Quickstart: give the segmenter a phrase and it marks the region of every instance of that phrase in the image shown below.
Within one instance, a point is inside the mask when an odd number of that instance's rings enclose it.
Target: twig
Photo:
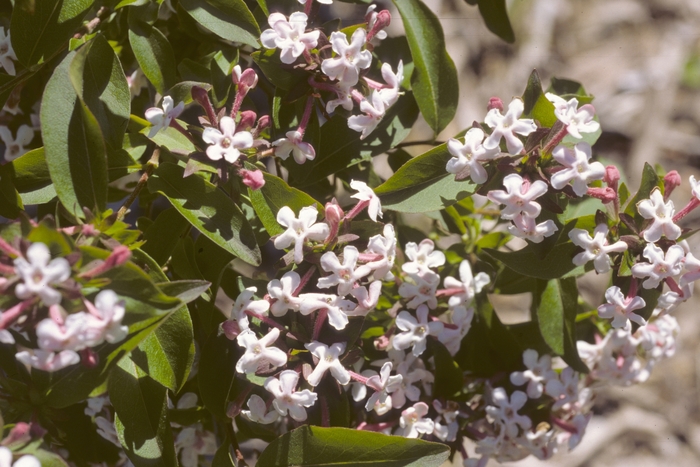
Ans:
[[[122,220],[126,214],[127,211],[147,182],[150,176],[158,165],[159,164],[160,148],[156,148],[146,165],[146,168],[133,191],[124,203],[117,213],[117,221]]]

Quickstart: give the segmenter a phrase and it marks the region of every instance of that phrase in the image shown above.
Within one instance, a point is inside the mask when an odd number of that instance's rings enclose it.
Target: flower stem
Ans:
[[[146,166],[145,170],[134,189],[117,213],[117,222],[123,219],[128,209],[134,201],[146,184],[150,176],[159,164],[160,148],[157,147],[154,151]]]
[[[688,214],[700,205],[700,199],[693,197],[684,208],[675,215],[672,220],[675,224],[682,219]]]

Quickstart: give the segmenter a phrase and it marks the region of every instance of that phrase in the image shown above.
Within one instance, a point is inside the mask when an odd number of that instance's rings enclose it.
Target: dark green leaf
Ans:
[[[183,102],[187,105],[193,102],[192,93],[191,95],[192,88],[196,86],[204,89],[208,91],[212,88],[212,84],[194,81],[183,81],[175,85],[163,95],[170,95],[173,99],[174,102]]]
[[[139,65],[148,79],[160,94],[165,95],[165,91],[172,87],[176,83],[177,73],[174,53],[170,43],[163,33],[155,27],[137,20],[130,10],[129,17],[129,41]]]
[[[490,256],[495,259],[502,262],[507,267],[525,276],[548,280],[560,278],[577,268],[571,261],[577,251],[577,247],[572,243],[558,243],[546,257],[542,258],[531,248],[526,248],[513,252],[503,252],[492,249],[484,249],[483,251]]]
[[[405,30],[415,66],[414,74],[411,81],[414,94],[419,107],[426,121],[436,134],[443,130],[454,117],[459,99],[459,86],[456,69],[452,60],[447,52],[442,28],[438,19],[432,11],[423,3],[419,0],[393,0],[403,20]]]
[[[181,237],[190,229],[189,224],[185,218],[174,208],[169,208],[161,212],[152,224],[144,233],[144,239],[146,242],[141,249],[154,259],[161,266],[167,262]]]
[[[432,346],[432,350],[436,367],[435,374],[435,396],[449,399],[461,391],[464,385],[463,376],[463,372],[455,361],[450,353],[440,341],[433,341]]]
[[[70,78],[76,93],[97,120],[107,143],[114,149],[121,148],[130,113],[130,94],[129,87],[120,62],[106,39],[100,34],[79,49],[70,66]]]
[[[183,179],[184,169],[174,164],[164,162],[155,172],[148,182],[149,191],[162,193],[180,213],[184,217],[198,230],[222,248],[254,266],[260,264],[261,258],[259,249],[256,243],[253,231],[242,212],[225,193],[207,181],[195,175]]]
[[[404,164],[398,171],[383,184],[376,188],[375,192],[381,199],[383,208],[401,212],[421,212],[438,211],[474,193],[478,186],[469,180],[459,181],[454,180],[454,175],[447,172],[445,168],[447,163],[452,156],[447,149],[446,144],[442,144]]]
[[[258,465],[269,467],[310,466],[318,467],[325,466],[356,465],[390,467],[438,467],[449,458],[449,449],[447,445],[415,439],[408,439],[397,436],[390,436],[378,433],[344,428],[325,428],[305,425],[283,435],[271,443],[263,452],[258,460]]]
[[[642,179],[637,193],[629,200],[627,205],[624,210],[625,213],[634,217],[638,227],[640,226],[644,219],[638,212],[637,208],[637,204],[644,199],[649,199],[651,191],[655,188],[663,186],[662,179],[657,174],[654,168],[650,164],[645,163],[642,174]]]
[[[3,167],[11,173],[16,188],[21,192],[26,192],[45,187],[51,183],[49,172],[43,147],[28,152]]]
[[[545,97],[537,70],[533,70],[528,80],[528,84],[522,96],[524,103],[524,116],[535,120],[539,122],[541,126],[550,128],[558,121],[554,113],[554,105]]]
[[[574,277],[566,279],[554,279],[547,282],[541,293],[537,310],[537,320],[541,334],[548,346],[568,364],[577,371],[587,373],[588,369],[579,357],[576,344],[576,331],[575,326],[577,310],[578,291]]]
[[[22,199],[20,197],[15,187],[10,173],[2,167],[0,167],[0,216],[1,216],[11,219],[18,217],[23,207]]]
[[[234,369],[239,357],[239,347],[235,341],[228,340],[224,335],[218,336],[212,335],[202,348],[199,368],[197,376],[201,399],[207,409],[217,417],[223,420],[228,420],[226,413],[229,404],[236,396],[238,383],[236,379]]]
[[[76,54],[74,52],[67,55],[55,70],[46,87],[41,105],[42,135],[45,146],[45,153],[50,175],[61,203],[77,217],[85,217],[81,207],[102,211],[106,208],[108,175],[105,143],[97,120],[88,108],[80,102],[69,77],[69,67]]]
[[[202,295],[211,285],[211,283],[207,281],[197,280],[178,280],[180,281],[164,282],[156,284],[165,294],[179,299],[184,303],[190,303]]]
[[[205,28],[222,38],[234,42],[238,42],[259,48],[258,39],[260,35],[260,30],[254,17],[243,0],[180,0],[180,4],[190,16]]]
[[[15,0],[10,26],[12,45],[18,60],[27,67],[31,66],[46,60],[67,44],[69,39],[82,25],[82,19],[93,4],[94,0]]]
[[[167,389],[152,379],[127,356],[112,370],[108,385],[110,400],[116,412],[115,425],[118,437],[128,456],[136,467],[171,467],[177,465],[177,461],[173,437],[167,415]]]
[[[572,98],[576,98],[580,105],[586,104],[592,102],[594,96],[590,95],[579,82],[571,80],[553,77],[549,88],[547,91],[555,94],[567,100]]]
[[[511,43],[515,41],[514,33],[508,17],[505,0],[478,0],[478,5],[480,13],[488,29],[506,42]]]

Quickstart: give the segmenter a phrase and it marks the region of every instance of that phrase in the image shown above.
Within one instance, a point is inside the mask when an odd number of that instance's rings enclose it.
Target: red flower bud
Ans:
[[[236,129],[238,131],[248,130],[254,126],[257,119],[257,114],[253,111],[249,110],[245,110],[240,113],[241,117]]]
[[[679,186],[682,182],[681,176],[676,170],[672,170],[665,175],[663,181],[664,179],[664,198],[668,199],[675,188]]]
[[[587,194],[592,197],[600,199],[604,204],[613,201],[617,198],[617,192],[610,187],[605,188],[588,188]]]
[[[238,172],[241,175],[243,184],[247,186],[253,190],[257,190],[263,187],[265,183],[263,172],[259,170],[250,170],[242,169]]]
[[[489,99],[489,102],[486,110],[497,109],[501,112],[503,112],[504,108],[504,107],[503,103],[501,99],[497,97],[493,97]]]
[[[605,174],[603,179],[607,185],[615,190],[617,189],[617,184],[620,179],[620,175],[619,171],[616,166],[612,165],[605,166]]]

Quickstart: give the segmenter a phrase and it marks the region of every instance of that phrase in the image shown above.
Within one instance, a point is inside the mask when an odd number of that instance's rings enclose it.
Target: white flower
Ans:
[[[304,244],[307,240],[320,241],[324,241],[330,232],[329,226],[325,223],[315,223],[319,213],[314,206],[310,206],[302,208],[297,219],[291,208],[284,206],[277,212],[277,221],[281,226],[288,227],[286,231],[275,238],[274,245],[277,249],[285,249],[294,243],[294,261],[298,264],[303,261],[303,248]]]
[[[368,242],[367,253],[369,253],[382,256],[381,258],[367,263],[367,266],[372,269],[374,278],[380,280],[392,280],[394,277],[391,271],[393,267],[396,256],[396,238],[394,229],[391,224],[386,224],[383,229],[383,235],[377,235],[370,237]]]
[[[321,266],[324,271],[333,273],[331,275],[319,278],[317,284],[319,288],[329,288],[335,285],[339,286],[337,290],[340,296],[345,296],[350,293],[356,283],[369,274],[373,270],[367,265],[357,266],[357,261],[359,257],[359,252],[355,246],[346,246],[343,251],[343,263],[341,263],[335,253],[331,251],[325,253],[320,260]]]
[[[506,219],[513,219],[519,215],[524,215],[534,219],[541,213],[541,205],[534,200],[547,193],[547,184],[540,180],[530,183],[517,174],[509,174],[503,180],[503,184],[506,190],[493,190],[488,192],[487,196],[492,202],[506,205],[501,211],[501,218]]]
[[[399,287],[399,295],[403,298],[410,299],[406,306],[415,310],[420,304],[426,303],[432,310],[437,307],[436,289],[439,284],[440,276],[431,271],[421,276],[417,275],[409,275],[414,283],[405,281]]]
[[[403,63],[401,60],[397,67],[397,71],[395,74],[388,63],[384,63],[381,68],[382,77],[388,86],[381,89],[378,92],[380,96],[386,105],[386,108],[390,107],[397,101],[400,94],[400,87],[404,78],[403,73]],[[374,36],[378,38],[381,33],[386,33],[381,31]]]
[[[610,252],[616,252],[620,253],[626,251],[628,247],[625,242],[619,241],[611,245],[607,242],[607,237],[609,230],[606,224],[602,223],[595,227],[593,238],[586,230],[573,228],[568,235],[574,244],[584,249],[584,251],[576,255],[573,259],[573,264],[580,266],[592,260],[594,261],[594,265],[596,272],[601,273],[609,272],[612,262],[609,256]]]
[[[6,73],[11,76],[15,76],[16,74],[15,66],[13,60],[17,60],[11,41],[11,33],[9,28],[6,35],[5,32],[4,27],[0,27],[0,66],[5,69]]]
[[[340,361],[339,356],[345,351],[346,343],[333,343],[330,347],[317,341],[310,342],[312,343],[305,344],[305,348],[311,352],[319,360],[312,372],[306,379],[313,386],[318,386],[325,372],[329,370],[335,379],[342,385],[347,385],[351,380],[350,374]]]
[[[363,99],[360,103],[360,109],[363,115],[354,115],[348,118],[348,127],[355,131],[361,132],[360,140],[362,140],[372,133],[384,116],[388,107],[377,90],[373,90],[370,96],[371,102],[367,99]]]
[[[440,414],[435,420],[435,424],[434,435],[444,442],[445,441],[451,442],[456,440],[456,436],[459,429],[459,424],[457,420],[459,412],[459,405],[452,401],[448,401],[445,408],[439,400],[435,399],[432,404],[434,409]],[[438,423],[441,418],[445,424]]]
[[[685,301],[685,297],[682,296],[675,292],[671,291],[668,291],[660,295],[657,304],[651,316],[659,317],[663,316],[672,312],[682,303]],[[681,278],[681,283],[683,283],[683,278]]]
[[[406,262],[402,265],[402,270],[408,274],[412,274],[423,275],[432,272],[430,268],[435,268],[444,265],[446,259],[444,253],[438,250],[434,250],[435,245],[433,241],[429,239],[425,239],[418,244],[411,242],[406,243],[404,251],[405,255],[412,261]]]
[[[290,153],[298,164],[302,164],[307,160],[313,160],[315,157],[315,151],[313,147],[310,143],[303,142],[303,138],[302,134],[295,130],[286,133],[286,138],[281,138],[273,142],[272,145],[275,149],[275,155],[285,161],[289,157]]]
[[[463,260],[460,265],[459,271],[460,275],[460,281],[453,277],[449,276],[444,279],[444,286],[448,289],[462,289],[459,293],[454,294],[450,296],[448,303],[452,308],[465,303],[469,304],[477,293],[480,293],[484,286],[490,283],[490,277],[485,272],[480,272],[474,278],[470,264],[467,260]]]
[[[18,158],[27,152],[26,146],[29,145],[34,138],[34,131],[29,125],[21,125],[17,131],[17,136],[15,139],[7,126],[0,126],[0,138],[3,142],[5,146],[4,158],[8,163]]]
[[[39,348],[46,351],[59,352],[65,350],[79,351],[86,347],[83,342],[82,334],[86,321],[86,313],[82,312],[69,314],[62,326],[50,318],[43,319],[37,324],[36,329],[37,341]]]
[[[206,150],[207,157],[212,160],[217,161],[223,158],[230,163],[235,163],[240,156],[240,149],[247,149],[253,147],[254,139],[251,133],[247,131],[235,132],[236,126],[235,122],[231,117],[225,116],[220,119],[219,125],[221,130],[211,127],[205,128],[201,138],[210,146]]]
[[[359,192],[350,197],[362,201],[367,201],[368,203],[367,211],[371,220],[377,222],[377,215],[381,218],[383,217],[380,200],[373,191],[366,183],[359,181],[351,180],[350,187]]]
[[[402,376],[401,387],[396,390],[392,395],[392,403],[394,408],[400,408],[404,406],[407,399],[415,402],[420,399],[421,391],[414,383],[422,383],[424,387],[429,383],[434,382],[434,375],[430,372],[424,369],[423,361],[411,352],[407,353],[402,350],[393,348],[388,351],[389,356],[396,365],[396,373]]]
[[[459,140],[452,138],[447,141],[447,149],[453,157],[448,162],[446,166],[447,173],[456,174],[456,179],[460,180],[470,177],[473,182],[477,184],[482,184],[486,182],[488,178],[488,174],[481,164],[494,159],[500,154],[498,148],[487,148],[482,145],[485,134],[480,128],[471,128],[466,132],[463,145]]]
[[[402,436],[409,438],[417,438],[422,434],[431,434],[434,429],[434,421],[425,417],[427,414],[429,409],[427,404],[423,402],[419,402],[401,412],[400,426],[403,430]]]
[[[700,182],[696,181],[696,179],[692,174],[689,178],[689,182],[691,186],[691,190],[692,194],[696,199],[700,200]]]
[[[41,467],[41,463],[35,456],[31,455],[25,455],[21,457],[13,463],[13,455],[12,451],[8,448],[4,446],[0,446],[0,467]],[[0,34],[2,30],[0,27]]]
[[[460,350],[462,339],[466,336],[470,329],[475,312],[473,308],[467,308],[463,306],[454,306],[451,311],[441,316],[441,318],[450,315],[451,324],[456,325],[456,330],[453,327],[445,326],[438,336],[438,340],[443,343],[451,355],[455,355]]]
[[[562,98],[551,93],[546,93],[546,98],[552,102],[555,106],[554,114],[566,127],[568,133],[578,139],[582,138],[581,133],[592,133],[600,130],[600,124],[593,119],[595,114],[595,108],[590,104],[586,104],[578,108],[578,99],[574,98],[567,101]]]
[[[350,292],[358,302],[357,306],[353,309],[345,311],[347,316],[365,316],[376,307],[381,293],[382,283],[378,280],[374,280],[369,286],[369,288],[363,286],[355,288]]]
[[[390,376],[393,364],[390,361],[383,364],[379,375],[369,377],[367,381],[367,385],[376,391],[368,400],[365,406],[367,411],[375,410],[378,415],[382,415],[392,409],[392,402],[390,394],[400,388],[402,383],[403,377],[400,375]]]
[[[16,270],[22,281],[16,286],[15,291],[18,298],[24,300],[38,295],[45,306],[57,304],[61,301],[61,294],[49,285],[54,284],[59,284],[70,278],[71,270],[68,261],[64,258],[56,258],[52,260],[48,247],[44,243],[36,242],[27,249],[26,258],[19,257],[14,260]]]
[[[236,320],[241,330],[245,330],[249,328],[249,320],[247,315],[245,312],[248,310],[257,314],[265,314],[270,308],[270,303],[266,300],[254,300],[254,295],[257,291],[257,287],[249,287],[242,291],[238,296],[232,308],[230,318]]]
[[[347,325],[349,321],[347,316],[347,311],[353,310],[356,306],[351,300],[345,300],[337,295],[313,293],[299,294],[300,303],[299,312],[303,315],[307,315],[314,311],[325,309],[327,312],[329,324],[338,330],[344,329]]]
[[[254,332],[250,330],[246,330],[240,333],[237,337],[238,345],[246,349],[244,355],[240,357],[236,365],[236,371],[240,373],[255,374],[260,365],[269,363],[272,367],[276,368],[287,364],[287,354],[281,350],[271,345],[278,339],[281,331],[277,328],[272,328],[264,337],[257,339]]]
[[[510,437],[516,437],[518,433],[518,426],[524,430],[528,430],[532,424],[531,420],[528,416],[519,415],[518,411],[524,406],[528,399],[527,395],[520,391],[514,391],[509,400],[504,388],[497,388],[493,390],[491,397],[494,405],[487,405],[486,410],[487,414],[497,421],[499,421],[503,426],[505,434]]]
[[[567,442],[569,450],[574,449],[579,444],[585,433],[586,428],[593,415],[594,414],[591,413],[587,414],[576,414],[573,419],[569,421],[569,424],[575,427],[576,431],[573,433],[566,431],[560,432],[557,436],[557,442],[560,444]]]
[[[612,286],[606,290],[605,296],[608,303],[598,306],[598,314],[601,318],[608,319],[612,318],[613,320],[611,324],[613,328],[620,328],[625,327],[629,320],[643,326],[646,325],[646,320],[633,312],[636,310],[642,309],[647,305],[642,297],[637,296],[630,298],[626,298],[618,286]]]
[[[513,225],[508,226],[508,232],[517,237],[529,240],[535,243],[539,243],[546,237],[553,235],[558,229],[554,221],[550,219],[538,224],[537,224],[535,219],[528,216],[520,215],[513,218]]]
[[[120,325],[125,313],[125,304],[124,300],[120,299],[114,291],[105,288],[95,297],[94,312],[98,319],[88,319],[86,325],[86,331],[92,331],[95,340],[86,342],[89,347],[101,344],[105,340],[110,343],[114,343],[123,340],[128,334],[128,327]],[[94,318],[93,314],[88,317]]]
[[[557,452],[558,444],[556,437],[554,435],[558,432],[554,429],[550,429],[542,428],[534,432],[530,431],[526,431],[523,436],[517,438],[516,442],[522,445],[530,453],[542,461],[550,458]]]
[[[116,429],[113,422],[102,416],[97,416],[94,420],[95,424],[97,428],[96,432],[103,438],[118,447],[122,446],[117,435]]]
[[[346,111],[352,111],[354,104],[351,96],[352,86],[347,85],[344,83],[340,82],[335,84],[336,99],[331,100],[326,103],[326,112],[331,113],[339,106],[343,107]]]
[[[198,458],[200,455],[209,456],[216,454],[217,448],[216,436],[212,433],[203,429],[199,423],[182,429],[175,440],[175,447],[180,453],[180,464],[184,467],[198,467],[199,463]]]
[[[131,99],[140,95],[142,90],[143,89],[148,87],[148,80],[141,68],[137,68],[132,74],[126,77],[128,85],[130,91]]]
[[[79,363],[80,359],[79,355],[74,351],[70,350],[66,350],[56,353],[49,351],[34,349],[36,350],[26,350],[18,352],[15,356],[17,360],[24,364],[24,365],[49,372],[57,371],[66,367]]]
[[[652,243],[648,243],[643,251],[643,255],[650,263],[637,263],[632,266],[632,275],[637,278],[648,277],[642,284],[644,288],[649,289],[656,288],[662,280],[680,274],[682,270],[682,261],[685,255],[683,248],[678,245],[671,245],[665,254],[662,249]]]
[[[578,196],[584,196],[587,192],[589,183],[596,180],[601,180],[605,175],[605,167],[599,162],[595,162],[589,163],[592,156],[591,151],[591,146],[585,142],[580,142],[575,145],[573,149],[560,145],[556,147],[552,153],[554,159],[564,166],[564,169],[557,172],[552,175],[551,180],[552,187],[558,190],[562,189],[570,182],[572,182],[573,191]]]
[[[317,1],[319,3],[329,5],[333,3],[333,1],[331,0],[314,0]],[[307,1],[308,0],[298,0],[299,3],[303,5],[305,5]]]
[[[514,385],[519,386],[527,383],[527,396],[533,399],[536,399],[543,395],[544,385],[549,380],[557,377],[555,372],[552,370],[551,357],[545,354],[538,358],[538,352],[532,349],[524,350],[523,357],[523,362],[528,370],[515,372],[511,373],[510,380]]]
[[[176,107],[171,96],[164,96],[162,100],[162,108],[152,107],[145,111],[145,117],[152,125],[149,132],[148,137],[152,138],[161,130],[170,126],[172,120],[177,118],[184,111],[184,102],[179,102]]]
[[[83,413],[89,417],[93,417],[100,413],[106,405],[109,405],[109,398],[105,395],[106,396],[91,397],[87,399],[87,403]]]
[[[253,394],[249,399],[247,403],[249,410],[242,410],[240,413],[253,422],[264,424],[269,424],[277,421],[279,417],[279,413],[274,409],[268,412],[266,405],[262,398],[257,395]]]
[[[414,356],[419,356],[425,351],[427,343],[427,338],[429,335],[436,336],[443,330],[444,323],[437,321],[428,321],[428,317],[429,311],[427,305],[420,305],[416,311],[417,319],[412,316],[408,311],[401,311],[396,318],[396,324],[397,328],[404,332],[395,334],[392,338],[392,346],[398,350],[402,350],[412,347],[412,352]]]
[[[317,394],[307,389],[300,391],[296,391],[296,387],[299,378],[299,374],[291,369],[280,372],[279,379],[272,377],[268,378],[264,384],[265,389],[271,393],[275,398],[273,405],[275,409],[282,416],[290,415],[293,419],[300,422],[306,420],[307,416],[305,407],[311,407],[317,401]]]
[[[579,374],[570,367],[566,367],[562,371],[558,378],[551,379],[546,384],[545,390],[547,394],[555,399],[553,410],[558,410],[562,408],[566,408],[567,404],[576,403],[579,399]]]
[[[643,231],[643,236],[646,242],[653,243],[657,242],[663,234],[670,240],[675,240],[679,238],[681,234],[681,228],[673,222],[673,218],[675,211],[673,201],[664,202],[663,196],[657,187],[650,193],[650,199],[641,200],[636,206],[640,215],[646,219],[653,219],[653,223]]]
[[[368,68],[371,64],[372,58],[371,52],[367,50],[362,50],[365,44],[366,38],[366,30],[363,28],[357,28],[353,34],[349,44],[346,35],[340,31],[334,31],[330,36],[329,41],[336,56],[332,58],[326,59],[322,62],[321,67],[324,74],[343,83],[345,86],[354,86],[359,81],[359,70]]]
[[[274,279],[268,283],[267,289],[271,298],[276,300],[270,307],[270,311],[272,315],[277,317],[285,315],[290,308],[294,311],[298,311],[302,302],[300,298],[293,295],[301,283],[301,279],[297,272],[293,271],[289,271],[283,275],[281,279]]]
[[[289,20],[281,13],[272,13],[268,18],[268,23],[271,28],[262,32],[260,39],[263,46],[269,49],[280,48],[280,60],[286,64],[292,64],[306,49],[312,49],[317,46],[320,31],[316,30],[315,31],[305,32],[308,18],[307,15],[301,12],[295,12],[290,15]]]
[[[495,108],[491,109],[487,114],[484,121],[493,130],[483,143],[486,148],[498,148],[501,138],[505,138],[508,151],[513,155],[517,155],[522,151],[524,146],[522,142],[515,134],[526,136],[535,131],[537,127],[533,119],[519,119],[524,110],[524,104],[521,99],[515,98],[510,102],[506,116],[502,115],[499,109]]]

